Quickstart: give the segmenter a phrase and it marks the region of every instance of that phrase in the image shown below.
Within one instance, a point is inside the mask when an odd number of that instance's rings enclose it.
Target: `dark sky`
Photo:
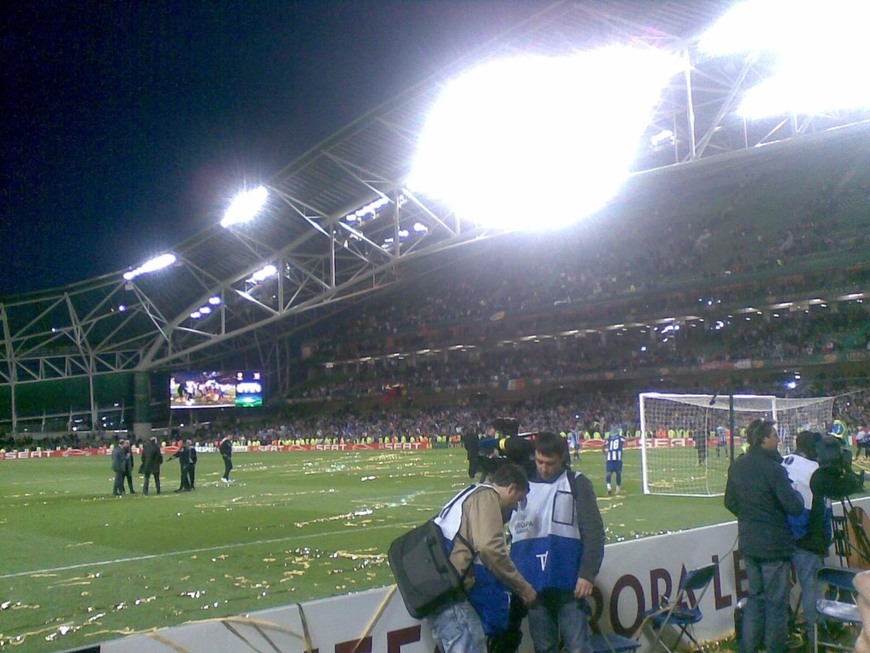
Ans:
[[[389,0],[352,2],[247,0],[46,1],[10,0],[0,7],[2,144],[0,175],[0,296],[64,285],[140,263],[219,219],[227,197],[246,180],[266,178],[343,126],[544,7],[548,2],[481,2]]]

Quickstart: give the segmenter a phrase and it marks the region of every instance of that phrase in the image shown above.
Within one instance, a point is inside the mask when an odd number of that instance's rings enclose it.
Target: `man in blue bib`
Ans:
[[[520,572],[536,590],[538,599],[528,611],[529,628],[536,653],[559,653],[560,636],[567,653],[584,653],[589,650],[589,628],[585,598],[592,594],[594,580],[603,561],[605,537],[604,528],[591,481],[583,475],[569,470],[567,444],[564,439],[553,433],[538,433],[535,442],[536,475],[530,481],[530,490],[524,504],[520,505],[510,520],[510,529],[513,539],[511,556]]]

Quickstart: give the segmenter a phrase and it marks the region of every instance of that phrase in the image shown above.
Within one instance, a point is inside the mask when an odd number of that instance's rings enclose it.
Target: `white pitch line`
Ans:
[[[198,548],[188,550],[137,556],[51,568],[0,575],[0,580],[44,574],[48,574],[85,568],[103,566],[148,560],[161,557],[185,555],[266,544],[271,544],[285,542],[296,539],[300,540],[335,535],[344,531],[327,532],[292,536],[248,542],[243,542],[218,546]],[[388,528],[409,528],[415,525],[395,524],[384,525],[367,527],[367,530],[378,530]]]

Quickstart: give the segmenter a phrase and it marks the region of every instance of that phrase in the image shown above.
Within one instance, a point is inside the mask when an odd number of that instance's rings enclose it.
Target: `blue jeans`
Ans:
[[[821,555],[802,549],[798,548],[792,556],[791,561],[795,569],[796,575],[801,588],[801,604],[806,624],[806,634],[807,640],[812,646],[813,625],[819,619],[816,606],[818,599],[823,598],[820,594],[816,578],[818,572],[823,565],[823,559]]]
[[[743,615],[743,631],[739,649],[741,653],[757,653],[762,647],[762,641],[767,653],[785,653],[787,649],[789,596],[790,592],[790,560],[765,560],[743,555],[748,580],[749,592],[748,603]]]
[[[486,637],[480,619],[471,604],[467,601],[461,601],[445,608],[439,612],[426,618],[431,630],[433,637],[444,653],[486,653]]]
[[[569,653],[587,653],[591,652],[589,626],[585,600],[577,600],[570,590],[545,590],[538,593],[538,601],[529,608],[528,617],[529,630],[533,641],[535,653],[558,653],[561,632],[564,648]]]

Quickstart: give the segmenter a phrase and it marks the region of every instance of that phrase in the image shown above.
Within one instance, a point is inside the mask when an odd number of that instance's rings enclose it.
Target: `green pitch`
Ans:
[[[0,462],[0,489],[3,499],[0,536],[0,650],[57,651],[182,622],[226,616],[392,584],[392,577],[384,556],[390,542],[402,532],[428,518],[468,482],[464,450],[452,449],[420,452],[312,452],[236,454],[233,486],[218,483],[223,465],[218,454],[200,454],[195,492],[177,493],[179,470],[174,461],[163,465],[163,495],[141,496],[141,477],[135,477],[137,495],[111,497],[112,477],[108,456]],[[593,479],[610,542],[730,520],[720,498],[642,497],[639,451],[626,454],[623,494],[609,497],[604,490],[604,464],[600,452],[587,452],[574,467]]]

